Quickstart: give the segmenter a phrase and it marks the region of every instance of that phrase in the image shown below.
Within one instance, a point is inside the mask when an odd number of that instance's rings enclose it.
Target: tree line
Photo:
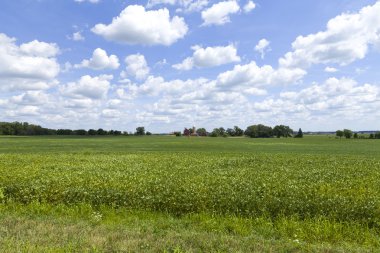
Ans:
[[[344,137],[347,139],[352,139],[350,138],[359,139],[357,138],[364,139],[366,138],[371,139],[380,139],[380,132],[372,133],[371,132],[368,136],[364,135],[359,135],[356,131],[355,134],[352,130],[346,129],[342,129],[344,130],[337,130],[336,132],[336,136],[340,138]]]
[[[193,127],[184,129],[183,132],[173,132],[177,136],[198,136],[221,137],[234,137],[245,136],[253,138],[270,138],[274,137],[281,138],[279,137],[289,138],[287,137],[303,138],[303,133],[301,127],[296,133],[289,126],[283,125],[277,125],[273,128],[262,124],[258,124],[249,126],[244,130],[237,126],[225,129],[224,127],[214,128],[210,133],[204,128],[197,128]],[[20,135],[18,136],[27,135],[60,135],[101,136],[112,135],[110,136],[131,135],[141,136],[146,135],[152,135],[152,132],[146,131],[144,126],[137,127],[134,133],[125,131],[113,130],[105,130],[101,128],[97,129],[88,129],[90,130],[80,129],[73,130],[69,129],[52,129],[41,127],[40,125],[30,124],[26,122],[0,122],[0,135]],[[344,137],[348,139],[355,138],[380,139],[380,132],[374,133],[367,135],[361,135],[348,129],[336,130],[337,139]]]
[[[0,122],[0,135],[12,135],[21,136],[44,135],[75,135],[86,136],[84,135],[93,136],[102,136],[111,135],[115,136],[126,135],[148,135],[152,133],[146,132],[144,127],[140,127],[136,128],[136,132],[134,133],[129,132],[125,131],[113,130],[105,130],[101,128],[97,129],[88,129],[90,130],[80,129],[73,130],[71,129],[51,129],[42,127],[38,125],[32,124],[25,122]]]
[[[274,127],[266,126],[262,124],[252,125],[247,127],[245,131],[237,126],[232,127],[234,128],[229,128],[225,129],[224,127],[214,128],[210,133],[204,128],[197,128],[199,129],[191,128],[185,128],[183,132],[173,132],[177,136],[198,136],[221,137],[232,137],[247,136],[253,138],[270,138],[275,137],[279,138],[282,137],[289,138],[287,137],[303,138],[303,133],[301,128],[295,133],[289,126],[281,125],[277,125]]]

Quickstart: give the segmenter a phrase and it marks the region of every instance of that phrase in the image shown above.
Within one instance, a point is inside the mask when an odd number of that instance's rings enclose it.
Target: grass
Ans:
[[[380,142],[376,140],[343,140],[322,136],[309,136],[303,139],[193,138],[159,137],[49,137],[0,137],[0,230],[0,252],[66,252],[70,251],[85,252],[280,252],[376,252],[380,247]]]
[[[207,214],[191,214],[180,217],[175,217],[167,214],[120,209],[116,210],[105,207],[95,209],[87,205],[67,206],[61,205],[55,206],[37,203],[22,205],[14,203],[0,206],[1,213],[0,250],[4,252],[65,252],[69,251],[84,252],[114,252],[118,251],[135,252],[268,252],[373,252],[380,247],[378,238],[375,232],[352,223],[346,223],[332,222],[323,218],[302,220],[295,218],[284,217],[274,220],[264,217],[254,218],[249,219],[235,216],[211,216]]]

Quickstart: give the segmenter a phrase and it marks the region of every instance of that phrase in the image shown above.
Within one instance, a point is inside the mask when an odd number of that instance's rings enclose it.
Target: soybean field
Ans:
[[[337,139],[332,136],[307,136],[303,139],[287,138],[275,138],[267,139],[153,136],[140,137],[0,137],[0,251],[5,252],[352,252],[380,252],[380,141],[365,139]]]

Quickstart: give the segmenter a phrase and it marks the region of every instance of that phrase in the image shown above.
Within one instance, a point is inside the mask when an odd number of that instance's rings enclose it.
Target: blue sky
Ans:
[[[144,126],[152,132],[168,132],[194,126],[211,130],[216,127],[246,126],[261,123],[270,125],[283,124],[308,131],[347,128],[358,130],[380,129],[379,115],[380,97],[380,1],[354,0],[329,1],[233,0],[224,1],[202,0],[161,0],[139,1],[111,0],[20,0],[0,2],[0,121],[26,121],[54,128],[100,128],[132,131],[138,126]]]

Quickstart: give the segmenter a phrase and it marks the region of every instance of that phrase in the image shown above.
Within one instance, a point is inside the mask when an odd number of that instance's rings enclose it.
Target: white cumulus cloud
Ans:
[[[80,99],[85,98],[93,99],[97,99],[106,98],[107,94],[110,87],[110,81],[114,77],[111,75],[103,75],[92,77],[88,75],[84,75],[76,82],[71,82],[66,85],[60,87],[60,91],[62,95],[74,98]]]
[[[82,35],[80,31],[76,32],[74,32],[70,38],[75,41],[84,41],[85,39],[83,35]]]
[[[8,37],[7,35],[0,33],[0,89],[16,90],[19,89],[23,90],[44,89],[51,87],[55,83],[54,79],[58,74],[60,70],[60,67],[55,57],[57,56],[60,50],[56,44],[52,43],[41,42],[36,40],[22,44],[19,46],[16,45],[16,39]]]
[[[330,73],[334,73],[338,71],[339,70],[333,67],[326,67],[324,70],[325,72]]]
[[[201,14],[202,18],[204,21],[202,25],[204,26],[215,25],[222,25],[226,23],[230,22],[230,15],[236,13],[240,11],[240,7],[236,0],[230,0],[228,1],[224,1],[217,3],[213,5],[209,8],[204,10]]]
[[[273,69],[271,66],[267,65],[260,67],[253,61],[251,63],[244,65],[236,65],[233,70],[229,70],[218,75],[217,81],[218,85],[224,87],[229,86],[227,87],[256,86],[261,86],[279,84],[288,84],[295,83],[302,79],[306,73],[304,70],[297,68],[289,69],[285,68]]]
[[[95,34],[99,35],[110,41],[115,41],[121,43],[132,44],[155,45],[164,45],[169,46],[185,36],[188,30],[188,28],[183,18],[176,16],[171,18],[168,9],[165,8],[156,10],[146,11],[143,6],[135,5],[130,5],[121,12],[119,16],[114,18],[111,24],[107,25],[103,24],[98,24],[91,29]]]
[[[299,36],[292,44],[293,51],[287,53],[284,57],[279,60],[281,66],[290,67],[307,67],[316,64],[325,64],[334,63],[342,65],[347,65],[359,59],[363,59],[368,52],[370,45],[376,45],[380,43],[380,3],[379,1],[373,5],[362,8],[358,13],[344,13],[332,19],[328,22],[326,30],[306,36]]]
[[[128,75],[132,76],[138,80],[142,80],[146,78],[150,72],[150,68],[149,68],[145,58],[144,55],[138,54],[132,54],[134,55],[130,55],[125,58],[126,68],[127,75]]]
[[[212,67],[234,62],[238,62],[242,59],[237,55],[237,51],[236,47],[232,45],[227,45],[229,46],[225,46],[209,47],[203,48],[199,46],[193,46],[192,48],[194,51],[192,57],[187,58],[181,63],[173,65],[173,68],[180,70],[190,70],[195,66],[199,68]]]
[[[256,4],[252,1],[248,1],[244,6],[243,9],[245,13],[249,13],[250,12],[254,9],[256,8]]]
[[[268,41],[268,40],[264,38],[265,39],[261,39],[255,47],[255,51],[260,53],[262,59],[264,59],[265,55],[265,54],[269,49],[270,41]]]
[[[89,68],[96,70],[111,69],[116,69],[120,66],[118,57],[116,55],[112,55],[108,56],[106,51],[100,48],[98,48],[94,50],[94,51],[91,59],[87,60],[87,59],[84,60],[79,64],[74,65],[75,68],[80,68],[84,67]]]
[[[146,7],[151,8],[157,5],[176,5],[180,7],[177,9],[177,13],[182,11],[186,12],[199,11],[201,10],[208,5],[209,1],[207,0],[149,0]]]

